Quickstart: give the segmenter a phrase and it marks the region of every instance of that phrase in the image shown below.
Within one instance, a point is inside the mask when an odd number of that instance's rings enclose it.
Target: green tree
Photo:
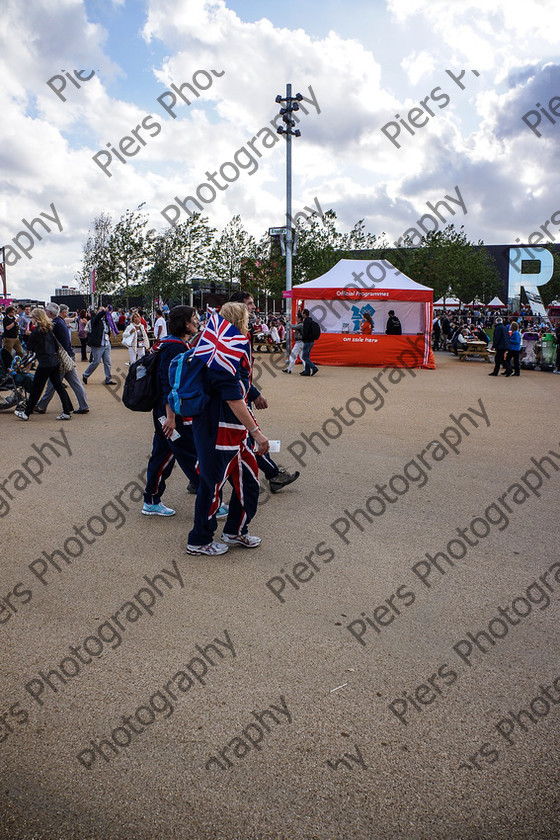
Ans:
[[[135,210],[126,210],[114,227],[110,238],[109,247],[114,282],[117,287],[123,287],[128,306],[129,286],[142,283],[147,265],[150,251],[150,244],[146,237],[145,228],[148,220],[146,215],[140,212],[145,203],[141,203]]]
[[[178,274],[177,292],[180,290],[181,303],[184,303],[186,297],[192,290],[191,277],[205,277],[208,272],[210,251],[217,229],[209,227],[208,218],[198,213],[192,216],[185,222],[176,226],[172,231],[171,238],[172,251],[171,258],[171,269]]]
[[[243,288],[250,291],[261,309],[260,299],[263,295],[273,299],[281,299],[282,292],[285,288],[285,260],[281,255],[279,247],[266,233],[257,243],[255,256],[245,258],[242,262],[240,280]]]
[[[361,252],[378,248],[385,243],[375,235],[366,231],[364,219],[359,220],[350,231],[345,233],[337,229],[337,217],[334,210],[328,209],[321,218],[316,213],[298,226],[298,244],[293,266],[293,280],[294,284],[313,279],[327,272],[341,259],[356,259],[356,250]]]
[[[162,233],[158,234],[152,228],[147,234],[150,266],[145,273],[142,288],[143,294],[150,299],[153,306],[156,297],[168,298],[173,295],[176,288],[180,283],[181,275],[176,263],[174,250],[173,229],[169,228]]]
[[[401,271],[416,281],[434,289],[434,295],[436,299],[450,292],[464,302],[469,302],[476,297],[486,303],[501,290],[501,280],[493,259],[485,249],[481,240],[476,243],[471,242],[467,239],[463,226],[457,231],[452,223],[440,231],[432,231],[425,235],[418,246],[412,246],[411,242],[405,240],[404,247],[397,250],[383,249],[377,258],[387,259]]]
[[[235,215],[226,226],[212,247],[208,257],[208,269],[211,278],[227,286],[230,295],[234,289],[234,285],[241,283],[244,278],[244,267],[247,259],[256,259],[258,254],[257,244],[253,236],[248,233],[243,226],[239,215]]]
[[[343,250],[348,254],[348,258],[351,258],[350,253],[357,250],[361,250],[376,249],[380,248],[385,240],[381,240],[374,234],[365,231],[365,221],[361,218],[354,226],[350,232],[342,235]],[[380,236],[385,237],[384,232]]]
[[[76,281],[84,293],[89,294],[91,269],[96,268],[96,293],[111,293],[115,287],[114,272],[110,243],[113,230],[113,225],[111,217],[108,213],[103,212],[94,218],[92,226],[89,230],[83,246],[82,264],[75,276]]]
[[[325,273],[336,264],[341,257],[340,251],[344,248],[344,236],[336,227],[336,213],[331,209],[324,212],[321,220],[315,213],[297,227],[297,253],[293,260],[293,285],[313,279]]]
[[[209,251],[216,230],[209,227],[208,219],[196,213],[184,223],[166,229],[157,235],[153,229],[146,234],[149,245],[149,260],[151,264],[146,273],[147,290],[152,299],[158,297],[179,299],[183,304],[192,291],[192,277],[205,277],[207,270]]]

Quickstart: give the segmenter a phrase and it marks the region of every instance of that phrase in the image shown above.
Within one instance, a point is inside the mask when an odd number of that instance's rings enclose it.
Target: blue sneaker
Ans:
[[[229,510],[229,505],[227,504],[221,504],[217,512],[216,513],[216,518],[219,519],[227,518],[227,517]]]
[[[144,503],[141,513],[145,515],[149,515],[170,516],[175,515],[176,511],[166,506],[160,502],[156,504],[150,504]]]

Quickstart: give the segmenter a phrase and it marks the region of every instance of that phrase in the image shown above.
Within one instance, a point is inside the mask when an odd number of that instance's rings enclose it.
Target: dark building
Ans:
[[[513,245],[492,245],[472,246],[476,248],[484,248],[493,259],[501,280],[501,289],[498,295],[504,303],[515,297],[519,297],[519,287],[523,286],[530,290],[539,286],[545,286],[552,277],[553,269],[553,254],[560,254],[560,244],[547,244],[543,246],[521,243]],[[375,259],[370,251],[353,251],[350,256],[357,259]],[[387,248],[383,252],[391,263],[391,253],[402,253],[402,249],[395,249]],[[421,282],[421,278],[411,278]]]

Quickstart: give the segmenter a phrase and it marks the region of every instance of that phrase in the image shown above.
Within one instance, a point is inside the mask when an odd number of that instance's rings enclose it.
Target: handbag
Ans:
[[[122,345],[123,345],[128,348],[132,348],[134,341],[134,334],[131,330],[129,333],[123,333],[122,341]]]
[[[55,339],[57,347],[57,352],[59,360],[59,365],[61,378],[75,368],[75,361],[62,346],[56,336],[53,336]]]

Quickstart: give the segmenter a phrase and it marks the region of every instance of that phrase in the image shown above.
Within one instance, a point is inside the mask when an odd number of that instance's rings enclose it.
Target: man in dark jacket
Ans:
[[[318,371],[318,367],[310,360],[310,354],[314,344],[313,320],[310,315],[308,309],[304,309],[302,314],[304,316],[302,332],[303,347],[302,354],[302,360],[304,364],[304,371],[300,373],[300,376],[314,376]]]
[[[105,380],[104,384],[109,385],[118,384],[111,379],[111,363],[110,328],[106,318],[106,306],[100,305],[97,312],[91,319],[91,327],[88,342],[92,352],[93,359],[84,372],[82,378],[84,384],[87,384],[88,379],[102,361],[104,366]]]
[[[511,349],[509,334],[507,328],[503,323],[502,318],[498,317],[495,325],[492,348],[495,350],[495,365],[494,370],[488,375],[493,376],[498,376],[500,365],[504,367],[506,376],[511,376],[513,372],[510,362],[505,359],[506,352]]]
[[[388,318],[386,328],[386,335],[402,335],[402,328],[400,320],[395,314],[394,310],[389,310],[388,314]]]
[[[68,307],[59,307],[56,303],[52,302],[46,305],[45,309],[52,322],[54,336],[70,356],[74,359],[75,355],[71,342],[70,333],[63,317],[68,311]],[[85,414],[89,412],[87,400],[84,388],[80,380],[76,367],[62,376],[67,381],[74,393],[78,401],[78,410],[73,414]],[[44,414],[54,394],[54,384],[49,380],[43,396],[34,409],[35,413]]]

